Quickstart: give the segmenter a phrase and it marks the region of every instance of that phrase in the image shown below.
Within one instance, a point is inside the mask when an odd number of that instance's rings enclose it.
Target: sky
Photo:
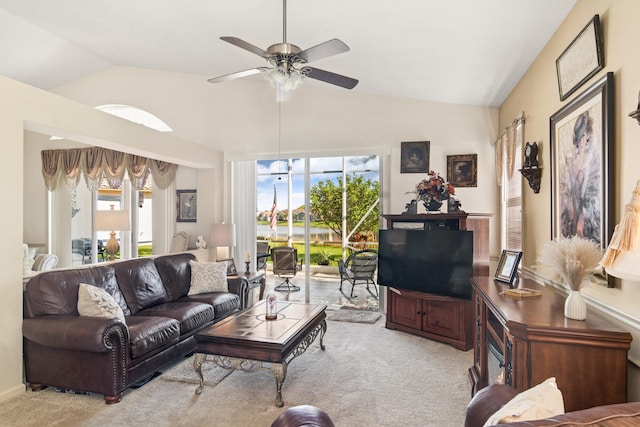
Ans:
[[[287,161],[282,160],[257,161],[257,211],[271,210],[274,197],[274,183],[276,188],[277,198],[277,210],[288,209],[288,202],[287,198],[288,186]],[[327,157],[310,159],[310,188],[322,180],[331,179],[336,180],[342,173],[343,157]],[[354,156],[352,157],[344,157],[346,170],[349,174],[353,172],[364,173],[366,178],[379,179],[379,156]],[[292,186],[291,205],[294,209],[304,204],[304,169],[305,163],[304,159],[292,159]]]

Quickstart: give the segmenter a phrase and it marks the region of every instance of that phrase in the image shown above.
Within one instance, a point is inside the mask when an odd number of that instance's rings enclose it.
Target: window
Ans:
[[[502,247],[508,249],[522,251],[522,177],[518,170],[522,168],[522,159],[523,129],[524,121],[520,118],[515,121],[513,126],[509,127],[502,136],[500,146],[495,149],[503,149],[502,162],[502,205],[503,219]]]

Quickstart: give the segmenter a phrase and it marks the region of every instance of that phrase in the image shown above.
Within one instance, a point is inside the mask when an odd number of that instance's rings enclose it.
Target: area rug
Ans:
[[[200,380],[198,375],[194,369],[193,364],[194,357],[191,356],[169,368],[162,372],[161,379],[169,381],[177,381],[195,384],[199,384]],[[203,363],[202,367],[202,371],[205,385],[216,385],[233,372],[232,370],[222,368],[212,363]]]
[[[343,322],[358,323],[364,323],[373,324],[381,317],[381,313],[369,311],[359,310],[327,310],[327,320]]]

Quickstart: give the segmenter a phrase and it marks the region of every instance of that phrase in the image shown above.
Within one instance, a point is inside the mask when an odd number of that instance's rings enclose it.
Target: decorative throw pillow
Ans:
[[[191,284],[188,295],[193,295],[212,292],[228,292],[228,287],[226,274],[227,270],[227,262],[198,262],[191,260],[189,261],[191,268]]]
[[[517,395],[489,418],[484,425],[489,426],[498,424],[542,419],[563,414],[564,410],[563,396],[557,386],[555,377],[551,377],[536,386]]]
[[[113,297],[104,290],[98,287],[81,283],[78,290],[78,299],[77,310],[81,316],[86,316],[112,318],[118,318],[125,322],[125,317],[122,310]]]

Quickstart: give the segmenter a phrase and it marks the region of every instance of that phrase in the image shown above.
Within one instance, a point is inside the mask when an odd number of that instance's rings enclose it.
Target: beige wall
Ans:
[[[506,127],[520,111],[526,111],[525,140],[541,142],[542,182],[539,194],[535,194],[527,187],[524,191],[524,267],[532,272],[536,269],[536,257],[541,247],[551,237],[550,142],[549,117],[590,86],[607,72],[615,72],[615,138],[613,149],[615,167],[611,173],[616,193],[610,196],[615,204],[615,223],[619,222],[625,204],[629,202],[633,190],[640,176],[638,161],[640,157],[640,128],[637,121],[628,117],[628,113],[637,108],[640,85],[640,57],[637,52],[635,39],[633,35],[637,33],[637,19],[640,14],[640,3],[635,0],[580,0],[562,25],[502,106],[500,110],[500,128]],[[565,101],[560,102],[555,71],[555,61],[572,40],[595,14],[599,14],[603,30],[605,67]],[[583,291],[589,299],[591,308],[601,310],[635,335],[630,358],[637,364],[640,359],[640,334],[638,330],[640,318],[640,283],[621,281],[614,290],[592,284]],[[635,388],[630,389],[630,398],[640,400],[640,391]],[[633,378],[632,383],[637,385],[637,378]]]

